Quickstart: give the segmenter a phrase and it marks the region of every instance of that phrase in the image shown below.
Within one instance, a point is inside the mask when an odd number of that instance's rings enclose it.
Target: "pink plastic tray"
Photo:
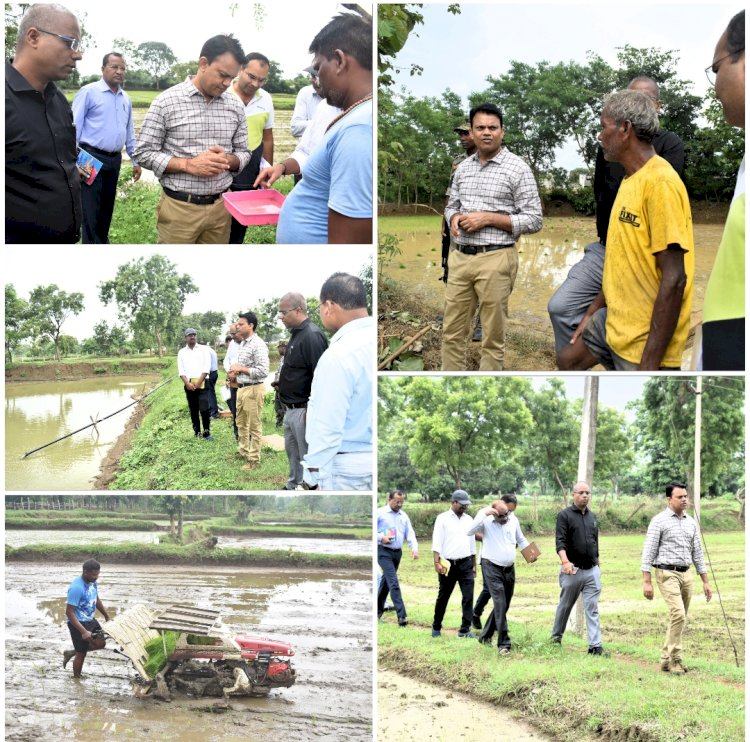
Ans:
[[[222,194],[226,208],[239,223],[245,226],[274,224],[278,222],[279,214],[286,196],[273,189],[255,190],[228,192]]]

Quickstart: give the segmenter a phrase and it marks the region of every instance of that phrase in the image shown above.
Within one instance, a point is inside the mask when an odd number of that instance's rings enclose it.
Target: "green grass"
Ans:
[[[421,215],[393,216],[379,216],[378,221],[378,230],[382,233],[417,232],[428,234],[435,233],[439,244],[441,229],[441,214],[419,214]]]
[[[105,564],[171,564],[220,566],[225,565],[276,568],[319,568],[352,569],[371,571],[372,557],[260,549],[230,548],[223,549],[207,548],[198,544],[187,545],[130,543],[112,544],[36,544],[14,548],[5,545],[5,561],[45,562],[52,561],[83,561],[92,557]]]
[[[173,382],[163,387],[145,401],[148,411],[133,439],[129,450],[120,460],[120,470],[109,489],[122,490],[280,490],[287,481],[288,464],[285,452],[262,446],[260,468],[250,471],[242,470],[244,460],[239,456],[233,433],[231,416],[212,421],[211,430],[214,440],[208,441],[194,437],[183,387],[177,375],[175,366],[166,373],[174,378]],[[270,391],[265,398],[262,417],[263,435],[281,432],[275,426],[274,395]]]
[[[57,513],[53,516],[40,516],[33,518],[14,518],[14,511],[6,511],[5,529],[24,529],[63,530],[102,530],[157,531],[162,529],[156,523],[140,520],[141,521],[125,518],[109,518],[99,517],[77,518]]]
[[[158,238],[156,224],[156,209],[161,193],[160,185],[153,183],[132,182],[132,167],[127,164],[122,167],[119,182],[119,191],[115,206],[109,235],[111,244],[156,244]],[[243,244],[276,244],[276,225],[263,225],[248,227]],[[286,176],[275,182],[273,188],[286,195],[290,192],[293,186],[293,176]]]
[[[257,524],[249,525],[239,525],[232,517],[216,517],[202,522],[202,526],[212,534],[221,535],[289,536],[309,537],[368,539],[372,537],[372,529],[367,527],[355,528],[340,526],[306,525],[281,525],[277,526]]]
[[[126,86],[126,91],[131,101],[134,108],[148,108],[157,96],[165,90],[129,90]],[[277,110],[293,110],[295,103],[296,95],[272,93],[274,108]],[[77,91],[73,90],[66,90],[64,93],[69,103],[72,103]]]
[[[611,534],[626,532],[644,533],[652,517],[665,508],[664,496],[629,496],[609,497],[606,506],[601,495],[591,504],[599,522],[600,534]],[[523,531],[528,536],[554,534],[557,515],[563,506],[561,498],[548,496],[538,498],[536,518],[534,514],[532,497],[519,496],[519,507],[518,514]],[[744,524],[738,519],[739,504],[732,494],[722,497],[701,500],[701,522],[707,531],[744,530]],[[409,501],[404,507],[419,538],[430,538],[436,516],[447,509],[448,502],[421,503],[412,501],[415,497],[409,492]],[[482,499],[475,499],[470,509],[472,517],[480,509],[488,506],[497,497],[486,497]],[[381,501],[385,501],[387,496],[381,495]]]
[[[536,538],[543,555],[534,566],[517,562],[515,594],[509,615],[513,653],[500,659],[493,648],[455,639],[455,630],[460,622],[460,595],[457,589],[449,602],[442,638],[432,640],[429,633],[438,588],[430,554],[426,552],[415,562],[406,553],[398,573],[410,622],[407,628],[397,628],[389,616],[379,627],[379,664],[499,705],[509,706],[534,717],[534,723],[557,740],[617,739],[648,740],[740,740],[744,738],[744,666],[737,669],[714,586],[714,599],[706,604],[697,578],[682,652],[691,672],[680,678],[660,672],[658,664],[668,614],[659,592],[651,602],[642,597],[640,562],[643,534],[600,537],[603,591],[599,605],[605,649],[613,654],[610,658],[588,657],[585,639],[566,634],[561,647],[548,643],[559,593],[558,581],[559,565],[552,536]],[[708,549],[741,664],[744,658],[744,532],[706,532]],[[474,595],[478,595],[482,580],[479,574]]]

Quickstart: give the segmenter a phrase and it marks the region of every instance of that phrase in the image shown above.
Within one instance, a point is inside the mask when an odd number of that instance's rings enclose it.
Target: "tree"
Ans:
[[[146,335],[155,342],[158,356],[163,354],[164,340],[174,333],[187,296],[199,290],[188,274],[178,275],[174,264],[159,254],[146,258],[142,257],[120,266],[114,279],[99,283],[99,298],[106,305],[113,301],[117,304],[120,319],[130,327],[135,337]]]
[[[662,492],[669,481],[682,478],[691,484],[694,462],[695,398],[694,379],[687,377],[651,377],[645,385],[642,398],[636,404],[637,440],[641,455],[647,459],[647,485],[653,492]],[[702,409],[701,476],[704,491],[714,495],[723,491],[725,477],[733,477],[736,461],[744,455],[744,380],[739,377],[708,376],[704,379]]]
[[[190,497],[186,495],[164,495],[155,497],[155,504],[156,508],[168,514],[170,519],[170,533],[177,543],[182,544],[183,532],[184,508]],[[177,522],[175,529],[175,519]]]
[[[53,342],[55,349],[55,359],[60,361],[60,338],[62,334],[62,326],[70,316],[79,314],[84,310],[83,294],[79,292],[63,292],[55,283],[47,286],[37,286],[31,292],[29,301],[31,314],[30,322],[36,333],[49,338]]]
[[[29,323],[30,316],[28,302],[17,295],[14,284],[5,284],[5,350],[9,364],[13,365],[13,353],[20,343],[32,335]]]
[[[619,492],[621,485],[629,475],[635,463],[634,435],[623,413],[615,409],[599,406],[597,420],[596,445],[594,467],[594,478],[597,483],[610,482],[615,494]],[[606,504],[606,495],[603,504]]]
[[[94,328],[94,335],[80,347],[85,352],[95,353],[101,356],[111,355],[119,352],[127,342],[127,337],[125,331],[121,328],[117,326],[110,328],[109,324],[103,320],[95,324]]]
[[[153,77],[156,89],[159,90],[159,82],[161,77],[168,72],[172,65],[178,60],[169,46],[163,42],[153,41],[149,41],[140,44],[136,49],[137,58],[141,66],[147,70]]]
[[[531,425],[531,416],[524,402],[524,393],[530,383],[525,379],[514,377],[448,377],[436,378],[418,377],[395,381],[401,386],[404,397],[402,432],[408,435],[409,457],[419,472],[431,473],[441,466],[446,469],[456,487],[460,487],[464,473],[480,467],[499,466],[518,440],[526,435]]]
[[[179,331],[175,336],[173,345],[180,348],[184,342],[184,338],[182,334],[185,328],[190,327],[195,328],[198,333],[199,342],[205,342],[213,346],[219,337],[223,340],[222,328],[225,326],[225,313],[220,311],[210,311],[185,315],[181,318]]]
[[[526,395],[526,404],[533,419],[533,424],[524,443],[525,459],[529,471],[534,472],[539,479],[541,489],[544,494],[546,480],[553,481],[560,489],[563,504],[567,505],[567,492],[576,474],[578,455],[580,421],[575,416],[573,405],[566,397],[564,384],[561,379],[552,376],[538,393],[532,390]]]

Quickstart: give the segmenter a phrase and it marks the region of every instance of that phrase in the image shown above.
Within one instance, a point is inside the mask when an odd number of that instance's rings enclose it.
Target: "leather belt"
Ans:
[[[287,409],[297,409],[306,408],[308,403],[306,402],[304,403],[294,403],[290,404],[284,403],[284,407]]]
[[[120,155],[122,151],[110,152],[102,149],[89,144],[81,142],[79,143],[79,147],[87,151],[91,151],[95,153],[101,153],[110,157],[114,157]]]
[[[689,570],[689,566],[673,565],[657,564],[652,565],[657,569],[675,571],[681,572],[685,572]]]
[[[237,388],[241,388],[258,385],[263,383],[261,380],[260,382],[244,383],[239,383],[237,384]]]
[[[183,202],[191,203],[197,205],[209,205],[215,203],[220,198],[222,194],[204,195],[198,195],[180,192],[169,189],[163,186],[164,193],[171,198]]]
[[[507,245],[497,245],[477,246],[456,244],[455,247],[460,252],[467,255],[475,255],[479,253],[484,253],[513,247],[515,243]]]

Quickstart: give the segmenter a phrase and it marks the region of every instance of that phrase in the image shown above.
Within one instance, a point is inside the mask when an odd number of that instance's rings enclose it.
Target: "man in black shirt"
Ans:
[[[79,239],[81,220],[81,181],[76,165],[76,139],[71,107],[53,81],[67,79],[82,56],[81,35],[77,19],[71,12],[55,5],[39,4],[32,6],[20,20],[15,58],[6,62],[6,167],[6,243],[76,243]]]
[[[307,445],[305,437],[307,404],[309,399],[313,375],[319,359],[328,346],[328,342],[323,332],[308,319],[306,300],[302,294],[291,292],[284,295],[279,302],[278,313],[284,325],[291,330],[291,334],[278,380],[278,392],[284,408],[284,431],[285,447],[289,463],[289,478],[284,490],[295,490],[303,481],[302,460],[307,452]]]
[[[595,516],[588,507],[591,494],[589,485],[585,482],[577,482],[573,489],[573,504],[558,514],[556,524],[556,549],[561,561],[561,572],[559,578],[561,593],[551,637],[553,642],[560,643],[571,611],[579,595],[583,594],[589,648],[588,653],[594,655],[603,655],[598,607],[598,601],[601,590],[601,580],[598,562],[598,524]]]
[[[606,240],[611,211],[625,172],[621,164],[604,160],[603,148],[598,146],[593,187],[596,204],[596,220],[598,240],[585,246],[583,258],[571,268],[565,280],[548,301],[548,310],[555,337],[556,354],[566,347],[588,308],[601,291]],[[682,178],[684,165],[684,148],[682,140],[674,133],[660,129],[654,138],[652,143],[656,154],[667,160]],[[630,82],[627,89],[642,92],[650,98],[658,113],[661,109],[658,84],[650,77],[638,76]]]

